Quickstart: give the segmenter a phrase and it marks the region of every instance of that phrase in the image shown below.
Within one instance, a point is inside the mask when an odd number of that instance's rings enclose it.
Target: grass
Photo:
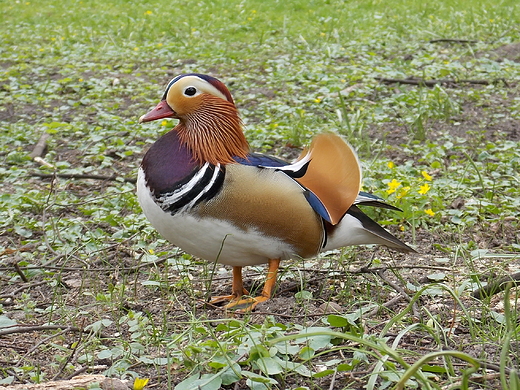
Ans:
[[[0,179],[0,384],[37,383],[87,372],[127,379],[150,378],[149,387],[169,389],[267,389],[518,388],[518,293],[514,287],[482,300],[473,299],[470,292],[500,277],[518,272],[520,245],[518,234],[520,143],[517,124],[520,117],[519,66],[520,10],[516,1],[328,1],[215,1],[183,2],[95,1],[22,1],[2,4],[0,34]],[[348,248],[313,259],[286,261],[275,299],[250,316],[231,318],[220,310],[201,306],[209,291],[225,294],[230,271],[181,253],[159,237],[141,214],[132,180],[146,148],[174,124],[170,121],[139,126],[136,119],[157,102],[166,83],[177,74],[194,71],[216,75],[228,85],[240,109],[252,149],[293,159],[314,134],[329,130],[341,132],[358,151],[364,167],[364,187],[404,210],[400,213],[372,211],[371,216],[418,249],[419,257],[404,257],[373,248]],[[43,132],[50,134],[45,160],[56,168],[38,165],[27,156]],[[377,78],[452,80],[432,87],[383,83]],[[262,284],[262,267],[249,269],[245,283],[253,290]],[[20,333],[23,324],[38,326],[38,332]],[[433,42],[441,38],[464,39],[471,42]],[[55,172],[76,177],[40,177]],[[487,84],[466,83],[462,80],[484,80]],[[92,174],[116,179],[87,179]],[[370,272],[364,268],[370,258]]]

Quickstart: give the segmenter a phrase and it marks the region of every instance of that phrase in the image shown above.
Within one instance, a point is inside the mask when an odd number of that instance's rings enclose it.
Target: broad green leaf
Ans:
[[[256,360],[257,358],[264,357],[269,357],[270,355],[269,350],[265,347],[262,345],[254,345],[250,350],[250,357],[252,360]]]
[[[361,315],[361,311],[359,310],[354,312],[342,315],[338,315],[332,314],[327,317],[327,321],[331,326],[338,327],[345,327],[349,325],[358,326],[356,323],[359,319]],[[368,310],[372,310],[372,308],[368,308]]]
[[[204,374],[200,376],[196,374],[184,380],[175,386],[174,390],[219,390],[222,384],[222,380],[220,376],[211,374]]]
[[[208,363],[208,367],[209,366],[215,369],[219,369],[225,367],[229,366],[228,365],[227,363],[216,361],[212,361]]]
[[[274,345],[278,351],[280,353],[286,355],[294,355],[300,352],[301,347],[297,345],[290,344],[289,342],[281,342]]]
[[[433,365],[423,364],[425,365],[421,366],[421,370],[434,373],[447,373],[447,369],[445,367],[437,365]]]
[[[104,319],[97,321],[87,326],[86,329],[92,329],[92,331],[97,332],[98,332],[103,328],[112,325],[113,321],[108,319]]]
[[[7,376],[7,377],[0,379],[0,385],[9,385],[14,381],[15,377],[13,376]]]
[[[354,365],[343,363],[345,364],[339,364],[336,368],[336,369],[338,372],[345,371],[350,371],[355,367]]]
[[[322,371],[314,373],[312,376],[315,378],[321,378],[332,374],[336,371],[332,369],[327,369]]]
[[[254,362],[263,373],[267,375],[275,375],[280,373],[284,371],[283,370],[279,363],[274,359],[270,357],[262,357],[254,361]]]
[[[145,286],[160,286],[161,284],[161,282],[149,280],[141,282],[142,285]]]
[[[313,374],[311,370],[310,370],[301,362],[294,362],[286,360],[283,360],[277,357],[274,357],[280,365],[285,371],[294,371],[301,375],[306,377],[310,377]]]
[[[300,359],[304,360],[308,360],[312,358],[315,354],[315,350],[307,346],[306,346],[302,348],[299,354]]]
[[[97,355],[99,359],[107,359],[112,357],[113,355],[112,351],[110,350],[104,350],[100,352]]]
[[[250,390],[269,390],[272,388],[270,387],[269,387],[264,383],[254,381],[250,379],[247,379],[246,381],[246,385],[248,386]]]
[[[0,315],[0,328],[3,328],[13,326],[17,324],[17,322],[4,315]]]
[[[140,361],[145,364],[154,364],[154,359],[152,359],[146,356],[141,356],[137,359]]]
[[[298,339],[298,342],[302,343],[303,342],[307,342],[309,347],[316,351],[326,347],[329,345],[332,337],[327,334],[320,334],[320,332],[330,332],[330,328],[322,327],[310,327],[306,328],[299,333],[303,334],[301,335],[312,334],[305,338]]]
[[[295,299],[300,302],[305,301],[311,300],[313,297],[313,296],[312,292],[304,290],[300,291],[295,294]]]
[[[277,383],[274,379],[260,375],[250,371],[242,370],[242,375],[248,378],[253,382],[262,383],[277,384]]]
[[[345,317],[338,315],[337,315],[332,314],[327,317],[327,321],[331,326],[336,327],[344,327],[348,325],[348,321]]]
[[[170,363],[171,363],[170,359],[162,357],[158,357],[153,359],[153,364],[158,365],[164,366]]]
[[[221,371],[222,384],[225,385],[229,385],[238,381],[241,379],[241,368],[239,364],[237,363],[233,363],[232,366],[225,369]]]
[[[446,274],[441,272],[437,273],[435,273],[427,275],[427,278],[433,281],[439,282],[445,280],[446,276]]]
[[[506,324],[506,319],[505,315],[502,314],[494,311],[491,311],[490,314],[491,317],[498,323],[502,325]]]

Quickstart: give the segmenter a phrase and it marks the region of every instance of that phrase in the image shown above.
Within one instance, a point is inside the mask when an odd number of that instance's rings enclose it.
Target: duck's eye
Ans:
[[[191,87],[187,87],[184,91],[184,94],[187,96],[193,96],[197,93],[197,89],[195,87],[189,86]]]

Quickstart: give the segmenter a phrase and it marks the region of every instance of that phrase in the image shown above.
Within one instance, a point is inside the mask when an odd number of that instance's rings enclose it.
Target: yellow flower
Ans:
[[[146,386],[149,381],[149,378],[143,378],[143,379],[136,377],[138,378],[135,378],[133,386],[133,390],[141,390]]]
[[[387,184],[389,188],[385,191],[389,194],[390,194],[394,193],[399,186],[401,186],[401,182],[397,181],[396,179],[391,179],[393,180],[388,183]]]
[[[405,186],[407,187],[403,187],[396,196],[398,200],[402,198],[409,192],[410,188],[410,186]]]
[[[422,171],[421,173],[425,180],[430,181],[432,180],[432,176],[429,175],[426,171]]]
[[[419,190],[418,193],[423,195],[427,193],[430,189],[431,188],[428,183],[423,184],[425,185],[421,185]]]
[[[152,256],[155,252],[154,251],[154,249],[151,249],[151,247],[148,251]]]
[[[152,11],[148,10],[143,14],[147,15],[151,15],[152,13]]]
[[[391,161],[390,160],[387,164],[388,168],[392,169],[393,168],[395,167],[395,164]]]
[[[435,213],[431,208],[429,209],[424,210],[425,213],[430,216],[434,216],[435,214]]]
[[[168,125],[168,121],[164,120],[161,122],[161,126],[167,126]]]
[[[313,101],[316,103],[320,103],[321,101],[321,99],[319,98],[317,98]]]

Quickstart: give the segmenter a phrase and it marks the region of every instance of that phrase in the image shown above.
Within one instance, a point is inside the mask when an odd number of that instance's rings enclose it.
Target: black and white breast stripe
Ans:
[[[218,193],[222,186],[225,175],[225,168],[219,165],[215,166],[206,162],[200,169],[196,170],[189,176],[180,182],[172,189],[155,196],[155,202],[165,211],[169,212],[173,215],[179,212],[188,210],[203,201],[211,199]]]

